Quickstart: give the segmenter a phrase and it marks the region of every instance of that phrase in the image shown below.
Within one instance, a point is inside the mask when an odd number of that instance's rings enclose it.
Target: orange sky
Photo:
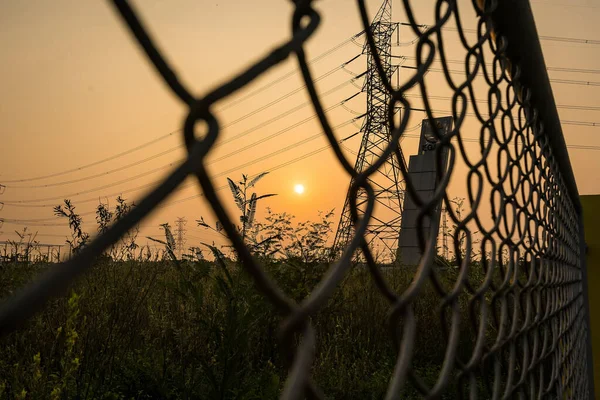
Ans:
[[[117,154],[178,129],[187,111],[165,86],[106,1],[38,0],[0,3],[0,46],[4,55],[0,68],[0,125],[1,133],[0,182],[46,175],[78,167]],[[289,36],[292,7],[289,1],[275,0],[238,1],[180,1],[176,3],[150,0],[133,2],[162,51],[194,93],[201,94],[224,81]],[[216,187],[226,184],[225,178],[267,171],[325,146],[325,137],[318,137],[277,155],[270,154],[321,132],[315,120],[302,121],[313,116],[303,89],[268,107],[263,107],[303,85],[297,73],[260,93],[237,103],[243,96],[297,68],[292,58],[216,107],[223,129],[221,144],[209,156]],[[52,207],[68,194],[81,213],[93,212],[101,197],[121,192],[129,200],[140,198],[145,190],[131,190],[157,180],[166,175],[168,168],[134,179],[130,178],[175,162],[184,155],[181,148],[123,171],[87,179],[155,155],[182,144],[179,132],[144,149],[84,170],[42,180],[9,184],[0,202],[51,198],[30,204],[47,207],[15,207],[7,204],[0,212],[0,218],[25,220],[42,219],[50,226],[31,226],[42,243],[62,243],[67,230],[65,222],[52,219]],[[349,181],[329,150],[318,154],[274,171],[257,186],[259,193],[279,193],[260,205],[295,215],[301,220],[316,218],[317,210],[336,208],[336,223]],[[532,1],[539,35],[598,39],[600,8],[591,1],[577,0],[567,8],[556,4],[567,0]],[[316,4],[323,17],[322,25],[307,46],[308,57],[315,57],[362,30],[354,0],[323,0]],[[215,239],[195,226],[194,220],[202,215],[209,221],[213,217],[200,198],[168,204],[142,223],[142,236],[159,236],[158,224],[182,217],[188,218],[188,245]],[[597,69],[600,62],[600,45],[542,41],[547,66]],[[331,91],[322,101],[331,108],[360,90],[348,82],[352,73],[363,73],[367,60],[363,57],[348,66],[348,72],[340,68],[316,83],[320,93]],[[569,150],[578,185],[581,194],[600,193],[600,151]],[[553,88],[557,105],[599,106],[600,87],[556,84]],[[361,47],[349,42],[313,65],[314,76],[325,74],[361,52]],[[600,145],[600,127],[563,125],[568,145]],[[337,105],[330,114],[334,127],[365,111],[364,97],[360,96],[343,108]],[[600,122],[600,112],[558,109],[561,119]],[[550,72],[550,78],[600,82],[600,74]],[[433,22],[432,1],[415,1],[417,15],[423,25]],[[429,73],[431,95],[450,95],[441,78]],[[172,196],[169,201],[181,200],[200,193],[193,179],[188,186]],[[4,223],[0,240],[15,239],[14,231],[22,226]],[[470,0],[460,2],[468,26],[474,28]],[[340,139],[359,130],[353,123],[335,131]],[[415,56],[415,46],[396,47],[393,54]],[[415,152],[416,139],[406,138],[402,145],[407,155]],[[394,20],[405,22],[400,1],[394,1]],[[94,215],[83,217],[89,232],[95,231]],[[295,194],[292,187],[301,182],[307,189],[302,196]],[[50,187],[19,187],[51,184],[82,179],[78,182]],[[380,0],[369,0],[368,4],[372,16],[380,5]],[[401,43],[412,39],[408,28],[401,28]],[[357,152],[360,136],[348,141],[347,147]],[[450,101],[437,101],[436,109],[450,110]],[[464,181],[452,185],[455,194],[460,196]],[[408,126],[416,126],[424,115],[414,115]],[[228,191],[221,191],[222,198],[232,205]],[[462,51],[450,56],[456,60],[465,57]],[[260,139],[264,142],[245,149]]]

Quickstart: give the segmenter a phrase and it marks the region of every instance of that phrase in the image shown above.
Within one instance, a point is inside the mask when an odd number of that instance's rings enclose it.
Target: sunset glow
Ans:
[[[294,192],[300,195],[304,193],[305,189],[305,187],[301,184],[296,184],[294,187]]]

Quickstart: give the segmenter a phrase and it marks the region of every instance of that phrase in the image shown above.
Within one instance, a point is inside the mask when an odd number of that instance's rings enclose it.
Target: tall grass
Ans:
[[[255,289],[251,280],[237,263],[191,262],[116,262],[103,259],[91,272],[76,283],[70,296],[52,301],[46,309],[0,342],[0,399],[26,398],[135,399],[155,398],[174,399],[202,398],[219,399],[276,399],[286,375],[281,361],[277,336],[280,317]],[[388,318],[390,307],[371,282],[367,270],[357,266],[327,304],[313,319],[318,341],[312,375],[330,399],[378,399],[383,397],[394,367],[396,353],[389,331]],[[440,296],[429,287],[415,305],[418,327],[414,370],[429,385],[433,384],[442,364],[446,345],[439,315]],[[306,297],[321,279],[326,266],[296,261],[273,261],[265,265],[268,271],[287,294],[298,301]],[[43,266],[13,263],[4,265],[0,280],[3,297],[38,273]],[[459,350],[466,359],[472,350],[474,334],[468,320],[467,300],[462,298],[460,306],[466,319],[461,326],[461,344]],[[387,278],[398,291],[409,285],[413,271],[402,267],[386,271]],[[439,276],[449,285],[456,277],[456,273],[448,269]],[[415,390],[407,389],[404,398],[421,398]]]

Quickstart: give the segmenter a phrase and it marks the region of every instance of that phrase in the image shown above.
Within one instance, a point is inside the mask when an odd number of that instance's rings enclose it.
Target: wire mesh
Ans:
[[[417,24],[410,0],[402,1],[410,26],[416,37],[415,69],[403,84],[395,88],[381,64],[364,0],[356,1],[380,80],[389,94],[388,119],[392,139],[374,163],[362,171],[357,172],[344,154],[322,105],[303,47],[322,21],[311,0],[294,0],[292,37],[230,80],[197,98],[178,79],[127,1],[113,0],[114,6],[166,83],[189,110],[182,132],[188,155],[184,162],[122,219],[68,261],[47,273],[4,304],[0,311],[0,333],[7,334],[42,307],[51,296],[62,294],[73,280],[91,266],[93,260],[137,224],[190,175],[195,175],[206,199],[229,237],[241,264],[253,278],[257,288],[285,318],[280,328],[281,347],[289,369],[281,399],[325,398],[310,375],[317,335],[310,320],[325,304],[352,267],[351,260],[356,251],[361,251],[375,285],[389,302],[389,330],[398,355],[385,398],[399,398],[406,385],[413,385],[425,398],[439,398],[446,394],[451,382],[456,384],[458,398],[588,398],[587,327],[581,261],[582,239],[578,214],[536,109],[530,103],[530,91],[520,83],[519,67],[506,57],[507,39],[493,31],[494,2],[473,1],[472,8],[478,16],[477,40],[471,44],[463,32],[459,7],[455,1],[436,1],[435,24],[427,26]],[[336,158],[353,182],[348,195],[355,228],[340,258],[334,262],[315,290],[299,305],[284,295],[246,246],[217,196],[212,179],[205,167],[205,159],[221,133],[220,124],[210,107],[216,102],[232,94],[292,55],[296,57],[311,103]],[[412,108],[405,92],[418,89],[428,118],[435,118],[425,78],[437,53],[446,83],[452,91],[451,105],[454,127],[447,135],[432,126],[439,143],[436,149],[438,183],[433,198],[422,200],[404,165],[400,165],[407,193],[419,207],[418,221],[439,218],[438,206],[441,201],[453,228],[450,242],[458,268],[457,280],[449,287],[444,286],[435,267],[437,226],[416,229],[422,256],[409,287],[399,292],[390,285],[365,240],[365,231],[374,209],[374,189],[367,180],[394,153],[400,158],[400,140],[407,127]],[[427,386],[413,368],[419,324],[414,308],[426,285],[431,285],[438,295],[442,337],[447,346],[434,386]],[[454,20],[464,54],[464,75],[459,80],[450,70],[444,44],[446,24]],[[469,209],[466,215],[458,213],[447,189],[458,159],[467,165],[466,184]],[[476,158],[467,150],[464,123],[469,107],[480,125]],[[466,319],[476,333],[468,358],[458,353],[460,326]],[[480,102],[473,88],[476,80],[487,85],[487,102]],[[359,190],[369,199],[360,211],[356,201]],[[194,132],[201,123],[207,128],[200,139]],[[405,111],[397,122],[394,112],[399,106]],[[472,279],[471,271],[480,271],[481,280]],[[449,167],[442,165],[447,150]],[[459,306],[466,295],[468,308]],[[479,244],[478,256],[472,251]]]

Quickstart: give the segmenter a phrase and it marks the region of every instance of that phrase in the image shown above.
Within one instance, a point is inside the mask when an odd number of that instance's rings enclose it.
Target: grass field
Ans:
[[[252,282],[236,263],[230,262],[223,268],[212,262],[113,262],[105,259],[99,262],[90,273],[77,282],[69,296],[52,301],[45,310],[30,320],[18,331],[0,341],[0,399],[80,398],[85,399],[140,399],[153,398],[176,399],[200,398],[221,399],[275,399],[280,392],[286,375],[279,350],[277,335],[280,318],[256,290]],[[317,332],[317,355],[311,373],[330,399],[382,399],[394,367],[396,353],[387,322],[389,306],[371,282],[366,270],[357,267],[344,282],[327,305],[312,320]],[[414,305],[418,324],[414,370],[428,386],[434,384],[443,362],[446,345],[439,315],[440,297],[430,286]],[[269,262],[266,267],[285,292],[298,301],[305,297],[315,286],[324,272],[323,265],[289,261]],[[54,265],[3,264],[0,283],[3,298],[44,269]],[[461,326],[460,358],[467,360],[472,351],[474,334],[469,318],[467,297],[459,302],[465,318]],[[403,267],[386,271],[387,279],[398,289],[408,286],[413,272]],[[443,282],[449,286],[457,276],[453,270],[439,271]],[[421,398],[417,391],[409,385],[402,398]]]

